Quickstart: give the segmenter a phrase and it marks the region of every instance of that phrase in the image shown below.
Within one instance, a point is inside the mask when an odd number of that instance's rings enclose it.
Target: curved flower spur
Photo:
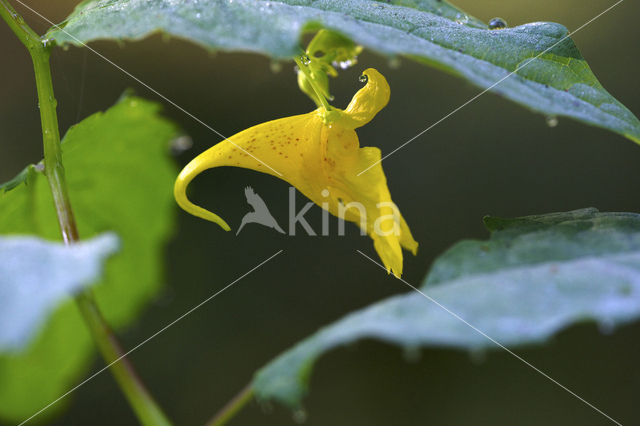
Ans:
[[[390,90],[387,81],[377,70],[371,68],[366,70],[360,80],[367,82],[355,95],[345,110],[330,107],[320,90],[316,92],[320,106],[312,112],[271,121],[251,127],[224,140],[196,157],[180,173],[175,183],[174,194],[178,204],[189,213],[216,223],[226,230],[230,229],[227,223],[217,215],[191,203],[186,196],[186,187],[201,172],[214,167],[229,166],[246,168],[270,174],[285,180],[314,202],[334,215],[357,224],[373,239],[375,248],[387,270],[400,277],[403,266],[402,247],[416,254],[418,245],[390,195],[380,160],[380,149],[373,147],[360,147],[355,129],[368,123],[389,102]],[[375,163],[368,171],[359,176],[360,172]],[[300,68],[306,67],[305,63],[297,62]]]

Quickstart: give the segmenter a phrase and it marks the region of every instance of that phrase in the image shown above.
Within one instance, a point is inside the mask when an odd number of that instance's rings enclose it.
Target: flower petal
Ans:
[[[398,208],[392,201],[380,161],[380,149],[372,147],[360,148],[358,138],[355,131],[336,126],[329,126],[325,129],[327,150],[323,165],[326,189],[330,192],[305,193],[310,199],[335,215],[357,224],[374,240],[374,245],[387,270],[400,277],[402,271],[402,255],[401,246],[416,254],[418,245],[411,233]],[[357,175],[372,164],[376,164],[361,175]]]
[[[310,113],[271,121],[250,128],[222,141],[196,157],[182,170],[175,183],[174,194],[179,205],[191,214],[216,223],[226,230],[230,229],[226,222],[216,215],[190,202],[186,195],[186,187],[197,175],[208,169],[223,166],[231,166],[252,169],[280,177],[304,192],[306,180],[301,176],[321,172],[317,159],[321,157],[323,148],[319,142],[323,125],[323,117],[317,110]]]
[[[378,112],[384,108],[388,103],[390,98],[390,88],[384,76],[374,69],[370,68],[361,73],[366,80],[366,84],[353,97],[347,108],[343,111],[330,111],[329,115],[334,121],[339,123],[346,128],[354,129],[363,126],[372,120]],[[331,117],[332,113],[338,117]]]
[[[224,166],[242,167],[274,175],[288,182],[318,205],[326,209],[334,215],[357,224],[373,239],[375,248],[388,271],[399,277],[402,272],[402,247],[416,254],[418,245],[396,206],[392,201],[380,160],[380,150],[372,147],[360,148],[358,137],[354,129],[367,123],[388,103],[390,92],[386,79],[374,69],[368,69],[363,73],[367,78],[367,84],[356,93],[346,110],[332,109],[328,111],[321,108],[309,113],[267,122],[247,129],[221,142],[199,155],[184,168],[177,179],[174,191],[177,202],[185,210],[197,216],[217,223],[227,231],[230,227],[218,216],[190,202],[186,196],[186,187],[198,174],[209,168]]]

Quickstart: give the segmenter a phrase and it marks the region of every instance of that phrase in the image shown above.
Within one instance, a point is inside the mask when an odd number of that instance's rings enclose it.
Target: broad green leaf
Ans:
[[[387,55],[402,55],[456,74],[484,89],[491,87],[492,91],[533,110],[546,115],[571,117],[585,123],[609,129],[640,143],[640,121],[603,88],[570,38],[565,27],[557,23],[539,22],[501,30],[491,30],[484,24],[443,1],[431,0],[405,0],[382,2],[367,0],[288,0],[272,1],[250,0],[210,0],[188,1],[162,0],[90,0],[80,4],[59,29],[55,27],[46,35],[60,45],[73,44],[77,45],[99,39],[137,40],[156,32],[161,32],[195,42],[207,48],[258,52],[277,58],[291,58],[301,52],[299,42],[302,33],[325,28],[339,32],[366,48]]]
[[[539,343],[572,324],[587,320],[597,321],[607,330],[640,317],[640,215],[628,213],[598,213],[593,209],[508,220],[490,218],[486,220],[493,232],[488,241],[469,240],[458,243],[437,259],[420,291],[501,344],[511,346]],[[409,289],[406,294],[390,298],[353,313],[314,334],[278,357],[257,373],[252,386],[260,399],[274,399],[294,407],[298,405],[306,392],[313,365],[317,358],[331,349],[364,338],[378,339],[408,348],[427,346],[450,347],[471,350],[497,347],[493,342],[420,293]],[[398,281],[399,288],[408,288],[403,282]]]
[[[47,241],[36,237],[0,237],[0,351],[16,351],[24,348],[45,321],[53,309],[61,302],[82,288],[94,283],[101,277],[104,263],[108,257],[116,251],[118,245],[116,235],[106,234],[68,247],[61,243]]]
[[[82,240],[112,230],[121,237],[121,251],[108,262],[104,279],[93,289],[110,325],[120,328],[130,322],[157,291],[162,281],[162,251],[173,227],[174,209],[172,190],[175,169],[169,155],[169,141],[176,136],[176,127],[160,116],[158,105],[135,97],[124,97],[114,107],[103,113],[94,114],[69,130],[63,141],[63,157],[71,199]],[[0,354],[0,417],[13,421],[23,420],[65,392],[79,380],[92,358],[94,346],[74,303],[66,303],[58,309],[35,340],[23,353]],[[0,234],[36,234],[51,240],[59,240],[59,230],[48,185],[44,176],[35,169],[30,169],[18,186],[0,196]]]

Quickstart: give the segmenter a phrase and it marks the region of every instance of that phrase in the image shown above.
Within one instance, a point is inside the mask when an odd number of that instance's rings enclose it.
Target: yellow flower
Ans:
[[[226,230],[230,229],[226,222],[218,216],[190,202],[186,195],[186,186],[201,172],[214,167],[231,166],[253,169],[279,177],[292,185],[318,205],[335,215],[357,224],[373,239],[375,248],[387,270],[397,276],[401,275],[403,262],[402,247],[416,254],[418,245],[391,198],[380,162],[380,149],[372,147],[360,147],[355,129],[366,124],[389,102],[390,90],[386,79],[374,69],[368,69],[362,74],[367,82],[355,95],[345,110],[321,107],[309,113],[266,122],[247,129],[219,143],[196,157],[182,171],[175,182],[174,195],[179,205],[189,213],[216,223]]]

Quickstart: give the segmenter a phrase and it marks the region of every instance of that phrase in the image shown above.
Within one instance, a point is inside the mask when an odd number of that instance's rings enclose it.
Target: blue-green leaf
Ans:
[[[528,217],[512,220],[486,218],[493,235],[486,241],[462,241],[439,257],[421,288],[424,295],[409,289],[404,282],[397,281],[398,286],[408,289],[406,294],[393,297],[351,314],[304,340],[278,357],[257,373],[253,385],[256,395],[263,399],[274,399],[292,406],[298,405],[307,390],[309,377],[316,359],[328,350],[364,338],[378,339],[405,347],[440,346],[472,350],[482,348],[499,348],[488,336],[506,347],[543,342],[556,332],[576,323],[588,320],[597,322],[607,329],[640,318],[640,215],[628,213],[599,213],[593,209],[572,212]]]
[[[494,92],[537,112],[547,115],[565,116],[618,133],[640,143],[640,121],[603,88],[562,25],[548,22],[538,22],[507,29],[491,30],[484,24],[444,1],[434,0],[399,0],[384,2],[369,0],[283,0],[273,1],[251,0],[210,0],[188,1],[162,0],[88,0],[79,5],[60,28],[53,28],[47,36],[61,45],[70,44],[78,45],[98,39],[137,40],[156,32],[160,32],[192,41],[208,48],[257,52],[277,58],[290,58],[300,53],[299,41],[302,33],[323,28],[339,32],[364,47],[386,55],[402,55],[456,74],[484,89],[489,87]]]
[[[114,234],[106,234],[71,246],[48,241],[35,237],[0,237],[0,351],[16,351],[24,348],[45,321],[50,313],[60,302],[84,287],[94,283],[101,277],[105,260],[118,249],[118,240]]]

